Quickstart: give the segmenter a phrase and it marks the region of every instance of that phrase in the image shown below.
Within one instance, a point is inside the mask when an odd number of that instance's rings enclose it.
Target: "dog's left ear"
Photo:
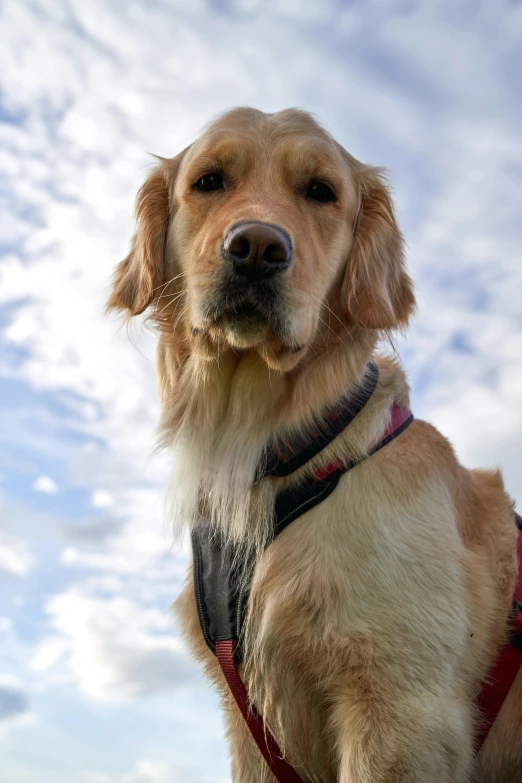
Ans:
[[[412,281],[405,269],[403,238],[396,221],[391,198],[380,170],[373,167],[359,165],[355,171],[360,197],[360,206],[354,229],[354,239],[343,283],[343,300],[353,321],[366,328],[386,331],[406,326],[415,304]]]

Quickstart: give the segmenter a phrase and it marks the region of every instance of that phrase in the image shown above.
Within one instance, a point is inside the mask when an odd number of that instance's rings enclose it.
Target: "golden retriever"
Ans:
[[[116,271],[109,307],[135,315],[147,310],[159,333],[158,364],[163,440],[179,455],[173,478],[174,512],[179,527],[203,519],[256,564],[247,611],[242,676],[251,698],[303,781],[354,783],[444,783],[463,781],[522,782],[522,677],[520,673],[480,755],[474,760],[473,734],[478,718],[475,697],[505,637],[517,571],[513,507],[498,473],[461,468],[448,441],[430,425],[418,420],[387,446],[344,475],[333,495],[297,519],[270,544],[275,494],[331,461],[365,457],[386,431],[393,403],[408,406],[408,384],[396,359],[376,356],[380,380],[369,402],[352,423],[324,451],[290,477],[254,480],[267,443],[308,430],[314,420],[359,382],[381,336],[406,326],[414,307],[412,283],[404,268],[403,241],[381,170],[355,160],[307,113],[291,109],[272,114],[242,107],[226,113],[210,125],[196,142],[172,159],[160,159],[137,197],[137,227],[130,253]],[[192,650],[222,693],[234,783],[274,781],[254,743],[199,628],[191,569],[185,587],[175,606]]]

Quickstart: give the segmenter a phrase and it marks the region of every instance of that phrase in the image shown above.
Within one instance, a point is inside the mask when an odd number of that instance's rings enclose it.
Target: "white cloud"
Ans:
[[[49,494],[56,494],[58,491],[58,486],[50,477],[46,476],[39,476],[35,481],[33,485],[33,489],[38,492]]]
[[[51,598],[47,603],[45,611],[49,618],[51,633],[39,643],[33,663],[35,671],[48,672],[58,681],[64,676],[74,681],[83,693],[96,700],[118,700],[131,698],[186,685],[197,675],[183,646],[173,631],[173,621],[168,612],[152,607],[145,607],[116,592],[111,595],[79,585]]]
[[[60,558],[61,562],[65,564],[72,564],[78,562],[79,553],[77,547],[68,547],[61,553]]]
[[[104,490],[97,490],[92,493],[91,498],[91,505],[97,508],[105,508],[109,507],[114,504],[113,498],[110,493]]]
[[[1,531],[0,532],[0,574],[4,573],[19,576],[24,576],[28,574],[34,566],[35,560],[34,556],[30,553],[26,543],[21,539]]]
[[[178,779],[173,767],[169,764],[160,762],[143,760],[138,763],[133,771],[113,774],[89,771],[83,772],[83,778],[86,783],[175,783]]]

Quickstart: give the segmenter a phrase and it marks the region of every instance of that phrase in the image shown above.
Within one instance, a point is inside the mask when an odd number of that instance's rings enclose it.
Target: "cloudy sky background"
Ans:
[[[419,313],[399,348],[411,382],[414,413],[433,421],[452,441],[465,465],[501,465],[510,492],[522,501],[522,104],[522,4],[508,1],[322,0],[179,0],[75,0],[16,0],[0,4],[0,779],[6,783],[226,783],[230,776],[216,701],[182,647],[168,609],[182,581],[187,554],[172,546],[162,509],[168,457],[151,457],[158,407],[153,366],[154,336],[136,324],[129,335],[102,312],[113,267],[126,253],[131,233],[134,196],[151,163],[150,152],[170,157],[189,143],[212,114],[235,105],[253,105],[269,112],[296,105],[312,111],[357,158],[389,167],[419,301]]]

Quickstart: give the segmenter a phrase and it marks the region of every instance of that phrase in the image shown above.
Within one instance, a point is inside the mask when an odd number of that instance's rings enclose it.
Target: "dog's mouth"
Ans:
[[[242,301],[223,309],[214,322],[216,327],[230,344],[239,348],[253,347],[266,339],[270,333],[274,334],[271,314],[257,302],[247,301]]]
[[[253,346],[271,337],[283,337],[283,307],[280,293],[274,289],[270,281],[264,281],[254,286],[240,287],[229,281],[221,285],[203,311],[204,320],[212,330],[216,330],[229,342],[238,347]]]
[[[235,350],[256,351],[270,368],[287,372],[300,361],[306,351],[307,340],[296,339],[289,310],[289,293],[285,287],[270,280],[259,281],[254,285],[240,284],[233,279],[222,279],[198,309],[199,314],[191,325],[192,334],[198,345],[197,350],[208,358],[214,357],[224,343]]]
[[[218,320],[220,324],[223,328],[244,333],[255,333],[266,330],[269,326],[269,322],[267,316],[257,304],[253,303],[244,302],[235,307],[225,310]]]

